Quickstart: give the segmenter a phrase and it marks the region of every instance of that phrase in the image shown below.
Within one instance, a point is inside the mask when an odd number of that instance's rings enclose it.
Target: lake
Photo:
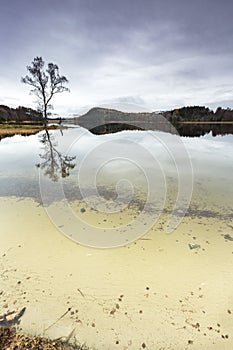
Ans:
[[[232,349],[233,297],[233,135],[213,137],[211,133],[201,137],[181,137],[157,131],[124,131],[115,134],[94,135],[82,127],[72,127],[64,130],[44,131],[27,137],[18,135],[0,140],[0,220],[1,224],[0,269],[0,302],[1,314],[26,307],[20,326],[26,333],[43,335],[53,338],[66,337],[74,330],[72,340],[96,349],[187,349]]]

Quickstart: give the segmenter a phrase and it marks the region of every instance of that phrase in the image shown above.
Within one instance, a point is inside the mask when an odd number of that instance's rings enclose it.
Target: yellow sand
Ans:
[[[97,349],[173,349],[177,350],[192,349],[232,349],[233,345],[232,329],[233,325],[233,242],[224,239],[223,234],[232,234],[230,218],[224,219],[201,217],[186,217],[173,234],[167,236],[164,232],[167,218],[163,214],[156,226],[141,239],[131,244],[120,248],[104,250],[84,247],[76,244],[61,234],[50,221],[43,207],[30,199],[20,200],[16,198],[0,198],[0,310],[0,314],[26,305],[27,309],[20,325],[26,333],[41,334],[54,338],[68,335],[74,327],[77,340]],[[188,244],[199,244],[202,248],[190,250]],[[57,321],[70,307],[68,314]],[[81,208],[82,202],[74,205]]]

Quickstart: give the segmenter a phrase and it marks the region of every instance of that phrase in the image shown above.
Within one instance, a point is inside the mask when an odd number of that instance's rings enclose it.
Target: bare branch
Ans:
[[[47,69],[45,71],[45,63],[41,57],[35,57],[31,65],[26,67],[29,73],[30,74],[21,78],[21,82],[28,85],[32,86],[34,88],[30,92],[34,94],[39,98],[40,102],[40,106],[43,112],[45,123],[47,123],[48,110],[52,108],[50,102],[55,94],[65,92],[69,92],[69,89],[63,85],[68,83],[68,79],[64,76],[60,76],[59,72],[59,68],[56,64],[52,63],[48,63]]]

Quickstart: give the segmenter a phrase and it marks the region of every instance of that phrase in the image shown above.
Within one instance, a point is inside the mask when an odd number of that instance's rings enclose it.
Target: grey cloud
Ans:
[[[211,109],[215,110],[219,107],[226,108],[232,108],[233,104],[233,99],[229,99],[231,100],[220,100],[213,102],[206,101],[205,105],[208,105]]]
[[[37,55],[41,55],[47,60],[55,62],[61,67],[61,72],[69,78],[72,92],[79,90],[79,97],[82,90],[91,101],[102,100],[101,95],[106,95],[107,100],[134,99],[140,97],[146,105],[149,101],[156,103],[156,93],[162,89],[162,98],[167,99],[167,104],[172,104],[176,101],[186,102],[185,93],[189,94],[201,88],[205,94],[210,84],[213,88],[222,85],[225,78],[227,83],[233,79],[233,23],[232,19],[233,5],[232,0],[198,0],[194,1],[180,0],[117,0],[66,0],[42,0],[34,2],[28,0],[14,1],[2,0],[0,15],[0,39],[1,43],[0,76],[14,84],[18,83],[21,75],[25,74],[25,67]],[[181,96],[174,96],[171,101],[171,92],[177,85]],[[220,99],[226,91],[213,98]],[[125,85],[129,91],[123,91]]]
[[[142,106],[147,104],[145,103],[144,99],[139,96],[121,96],[123,97],[119,97],[115,99],[115,102],[120,103],[126,103],[140,105]]]

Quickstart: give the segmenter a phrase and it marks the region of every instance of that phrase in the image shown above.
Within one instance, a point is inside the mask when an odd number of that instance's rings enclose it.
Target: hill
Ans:
[[[173,132],[171,123],[166,123],[165,118],[160,114],[143,112],[137,113],[122,112],[117,110],[112,109],[100,108],[93,108],[85,114],[77,118],[75,118],[75,122],[79,125],[88,129],[92,132],[98,134],[121,131],[122,130],[139,129],[163,129],[164,131]]]
[[[15,109],[4,105],[0,105],[0,123],[17,123],[19,124],[25,122],[41,123],[43,118],[42,117],[42,113],[39,112],[30,108],[19,106],[19,107]]]

